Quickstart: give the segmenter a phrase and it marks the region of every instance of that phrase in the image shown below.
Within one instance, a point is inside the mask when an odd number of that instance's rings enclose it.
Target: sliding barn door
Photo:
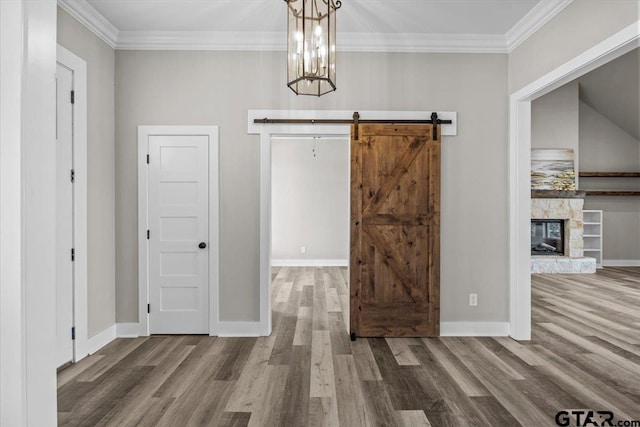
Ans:
[[[396,336],[439,336],[440,198],[440,164],[441,154],[440,129],[434,134],[432,125],[361,124],[358,130],[358,140],[354,136],[354,126],[351,133],[351,258],[350,267],[351,309],[351,335],[367,337]]]

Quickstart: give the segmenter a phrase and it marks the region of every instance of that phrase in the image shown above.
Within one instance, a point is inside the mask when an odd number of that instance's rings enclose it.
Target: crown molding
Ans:
[[[203,50],[226,51],[286,51],[286,33],[282,32],[267,33],[255,32],[226,32],[204,31],[120,31],[116,47],[120,50]]]
[[[86,0],[58,0],[58,5],[98,37],[111,47],[115,49],[117,45],[119,30],[90,5]]]
[[[500,35],[470,34],[430,34],[408,33],[401,34],[381,33],[339,33],[337,42],[339,51],[358,52],[392,52],[415,53],[506,53],[507,49],[504,36]]]
[[[265,33],[253,32],[158,31],[120,31],[117,43],[117,49],[124,50],[206,50],[229,51],[286,51],[286,33],[282,32]],[[338,50],[345,52],[409,52],[428,53],[432,52],[445,53],[507,53],[507,48],[503,36],[485,35],[425,34],[339,33],[337,42]]]
[[[468,34],[430,34],[408,33],[402,34],[380,33],[338,33],[338,50],[345,52],[375,52],[386,53],[393,52],[416,53],[510,53],[574,0],[542,0],[504,35]],[[59,6],[113,48],[120,50],[201,50],[224,51],[286,51],[286,34],[282,32],[263,33],[259,32],[172,31],[120,31],[85,0],[58,0]]]
[[[572,0],[542,0],[512,27],[505,35],[507,50],[510,53],[559,13],[566,7],[574,1]]]

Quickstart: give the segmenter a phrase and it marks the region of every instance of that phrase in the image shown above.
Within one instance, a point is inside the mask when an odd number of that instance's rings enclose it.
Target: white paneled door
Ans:
[[[73,83],[73,71],[58,63],[56,74],[57,121],[56,132],[56,277],[56,357],[57,367],[73,360],[73,297],[74,275],[73,264],[74,252],[73,219],[73,111],[72,97]]]
[[[207,135],[149,135],[148,143],[149,155],[148,161],[149,287],[149,333],[154,334],[209,334],[209,220],[209,143]]]

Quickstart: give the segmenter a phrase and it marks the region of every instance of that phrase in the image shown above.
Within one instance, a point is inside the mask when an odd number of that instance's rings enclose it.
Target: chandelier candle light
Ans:
[[[283,0],[287,3],[288,11],[288,86],[298,95],[308,95],[319,96],[336,90],[335,80],[336,68],[336,49],[335,45],[336,35],[336,10],[341,7],[341,0]]]

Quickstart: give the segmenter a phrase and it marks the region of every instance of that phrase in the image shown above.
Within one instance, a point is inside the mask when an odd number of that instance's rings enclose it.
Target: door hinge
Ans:
[[[150,156],[148,153],[146,156],[146,163],[149,164],[150,164]]]
[[[75,250],[73,247],[71,250],[71,261],[75,261]]]
[[[150,304],[147,305],[147,311],[149,315],[150,313]]]
[[[74,169],[71,169],[70,174],[71,183],[74,183],[75,181],[75,173]]]
[[[71,105],[72,104],[76,103],[75,102],[75,92],[76,91],[72,90],[70,96]]]
[[[75,327],[72,327],[71,330],[71,339],[74,340],[75,340]]]
[[[147,230],[147,239],[150,239],[150,230]]]

